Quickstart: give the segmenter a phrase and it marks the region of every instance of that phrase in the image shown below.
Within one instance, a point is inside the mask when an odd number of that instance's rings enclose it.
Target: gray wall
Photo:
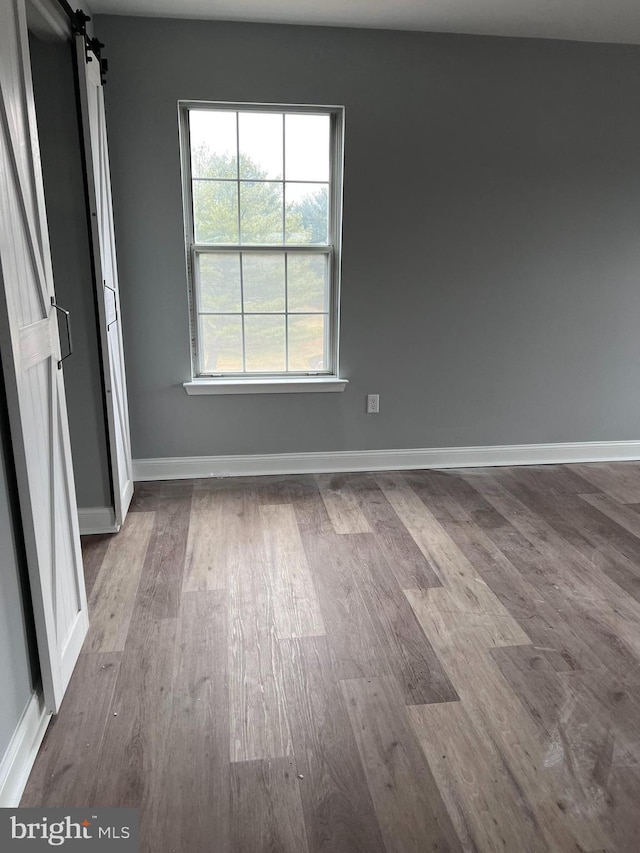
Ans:
[[[34,626],[29,593],[26,564],[23,547],[16,487],[15,483],[2,370],[0,364],[0,761],[4,755],[23,712],[30,699],[38,677]]]
[[[74,71],[70,44],[43,41],[30,37],[32,67],[56,296],[59,303],[71,311],[74,351],[64,365],[65,383],[78,507],[107,507],[112,504],[94,291],[83,178],[83,163],[76,106]],[[60,328],[62,348],[66,351],[64,323]]]
[[[637,380],[640,363],[640,47],[478,37],[112,17],[99,17],[95,26],[110,62],[106,93],[134,453],[135,457],[637,439],[640,432],[640,397]],[[341,373],[351,381],[344,394],[189,398],[180,385],[190,374],[176,102],[191,99],[346,105],[346,128]],[[381,394],[381,414],[365,415],[365,394]]]

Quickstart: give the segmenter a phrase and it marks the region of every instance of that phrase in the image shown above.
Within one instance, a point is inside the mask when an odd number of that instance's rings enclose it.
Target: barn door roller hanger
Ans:
[[[103,86],[106,82],[106,74],[108,71],[108,63],[107,59],[101,56],[101,50],[106,46],[96,38],[90,38],[87,32],[86,24],[91,20],[90,16],[80,9],[74,11],[66,0],[58,0],[58,2],[66,14],[70,21],[73,32],[82,35],[85,41],[86,61],[91,62],[95,59],[99,63],[101,80]]]

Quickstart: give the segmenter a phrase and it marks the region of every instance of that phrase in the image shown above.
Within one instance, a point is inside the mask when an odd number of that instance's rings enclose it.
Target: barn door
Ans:
[[[60,705],[89,625],[82,567],[63,376],[50,255],[29,57],[27,26],[24,0],[1,0],[0,13],[0,347],[7,394],[34,613],[46,708],[55,713]]]
[[[133,492],[133,481],[128,409],[113,220],[109,162],[102,81],[99,62],[91,52],[86,50],[84,36],[76,35],[76,48],[84,145],[87,172],[89,205],[91,218],[93,257],[95,279],[98,290],[98,304],[111,466],[114,493],[116,526],[122,526]]]

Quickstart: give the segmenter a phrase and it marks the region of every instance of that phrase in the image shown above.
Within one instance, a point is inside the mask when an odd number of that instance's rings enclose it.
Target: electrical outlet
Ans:
[[[367,413],[370,414],[379,413],[379,394],[371,394],[367,396]]]

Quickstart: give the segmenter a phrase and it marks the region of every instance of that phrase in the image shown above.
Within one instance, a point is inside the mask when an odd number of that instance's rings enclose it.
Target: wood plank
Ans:
[[[162,481],[139,481],[134,484],[134,492],[130,504],[128,512],[150,512],[154,511],[156,507],[158,494],[162,487]]]
[[[145,840],[148,847],[157,850],[208,850],[213,839],[220,850],[230,849],[229,717],[227,663],[227,599],[224,591],[201,591],[183,595],[178,627],[178,642],[173,679],[171,714],[166,736],[166,748],[162,773],[163,784],[150,834]]]
[[[432,497],[459,497],[470,494],[473,490],[458,470],[421,470],[405,472],[402,476],[402,481],[428,503],[428,499]]]
[[[596,675],[578,672],[561,674],[561,681],[567,692],[586,709],[589,727],[599,726],[605,734],[614,733],[613,746],[612,765],[629,764],[640,765],[640,672],[637,668],[622,675],[608,669],[602,669]]]
[[[141,808],[141,838],[150,832],[157,805],[164,783],[159,770],[163,765],[164,750],[171,717],[174,665],[177,619],[133,621],[132,631],[122,655],[120,669],[109,713],[93,788],[93,802],[102,806]]]
[[[485,495],[486,501],[498,511],[530,544],[533,552],[539,554],[549,583],[549,575],[553,575],[553,584],[556,589],[560,589],[559,583],[562,579],[564,592],[577,603],[588,601],[597,603],[607,601],[616,602],[624,618],[634,621],[640,616],[640,604],[623,593],[609,577],[582,554],[575,546],[556,531],[538,511],[517,498],[494,479],[492,493]]]
[[[565,618],[568,626],[588,647],[593,656],[600,661],[600,667],[609,668],[617,674],[624,674],[637,669],[640,664],[636,643],[628,643],[618,632],[617,624],[624,625],[623,634],[628,632],[629,626],[619,620],[614,610],[608,606],[594,610],[579,610],[574,607],[566,607]]]
[[[261,506],[260,512],[262,523],[268,573],[274,605],[274,620],[278,638],[283,638],[324,635],[325,629],[312,575],[309,568],[292,506],[288,505]]]
[[[408,721],[393,678],[352,679],[340,682],[381,830],[388,853],[424,853],[428,851],[459,851],[463,849],[459,841],[431,772]]]
[[[467,645],[480,649],[486,649],[497,646],[508,646],[531,643],[529,637],[509,614],[502,611],[496,613],[489,611],[475,600],[467,597],[460,591],[443,588],[428,590],[404,590],[406,595],[423,628],[428,624],[427,636],[437,635],[437,649],[444,649],[462,653]]]
[[[479,494],[477,498],[443,499],[433,508],[441,523],[475,569],[530,638],[533,645],[557,671],[598,668],[602,663],[569,628],[561,611],[563,602],[553,606],[546,598],[548,587],[540,570],[544,563],[538,551],[489,504]]]
[[[473,853],[494,853],[500,849],[514,853],[542,853],[549,850],[531,804],[526,798],[495,743],[480,730],[466,712],[461,702],[436,705],[411,707],[407,709],[411,724],[428,762],[464,850]]]
[[[128,512],[153,512],[167,506],[175,499],[186,493],[192,494],[195,480],[166,480],[164,481],[140,481],[135,483],[133,496]]]
[[[506,489],[520,498],[524,495],[565,496],[601,493],[600,487],[581,475],[580,466],[574,465],[544,465],[540,466],[511,466],[461,469],[459,472],[462,479],[481,495],[500,494]],[[468,495],[456,497],[470,497]]]
[[[242,491],[233,483],[221,484],[217,481],[204,481],[194,485],[185,560],[183,587],[184,592],[203,590],[225,589],[228,584],[227,564],[229,557],[229,551],[235,547],[235,542],[241,537],[243,504]]]
[[[153,526],[137,594],[136,608],[154,618],[169,618],[178,616],[189,527],[192,496],[192,489],[189,483],[182,483],[180,489],[174,492],[171,500],[163,500],[157,504]]]
[[[546,558],[545,563],[546,582],[552,584],[559,592],[568,611],[574,608],[574,613],[587,611],[596,615],[603,626],[614,632],[636,656],[640,656],[640,635],[636,629],[640,616],[640,604],[626,595],[614,582],[563,538],[541,517],[516,498],[506,495],[501,497],[491,495],[488,499],[504,517],[508,519],[537,549]]]
[[[437,568],[438,574],[449,593],[458,601],[457,609],[489,614],[502,620],[503,625],[511,625],[513,636],[522,638],[513,640],[513,644],[520,642],[529,642],[509,612],[479,575],[474,566],[460,549],[417,494],[407,486],[403,477],[383,475],[380,480],[383,491],[424,554]]]
[[[598,487],[581,476],[574,467],[562,465],[544,465],[540,466],[529,466],[497,468],[492,470],[492,476],[516,496],[534,495],[548,497],[567,497],[601,491]]]
[[[640,810],[638,806],[638,791],[640,791],[640,770],[637,765],[629,765],[613,767],[609,784],[609,792],[611,804],[611,833],[616,847],[612,846],[611,851],[636,851],[640,849]]]
[[[276,475],[272,476],[260,476],[243,478],[243,482],[255,493],[258,503],[262,505],[277,505],[288,504],[292,503],[290,491],[293,483],[293,479],[291,475]]]
[[[375,475],[363,475],[349,475],[349,488],[359,502],[362,513],[375,535],[378,548],[401,588],[428,588],[442,585],[437,572],[424,555],[377,484]]]
[[[230,638],[228,651],[230,719],[230,757],[233,762],[292,755],[292,747],[283,681],[281,653],[277,634],[274,596],[270,582],[265,545],[258,504],[254,492],[239,493],[238,526],[233,539],[229,530],[227,541],[227,560]]]
[[[96,775],[99,756],[110,705],[120,666],[121,653],[87,653],[80,656],[66,692],[59,714],[53,717],[33,767],[21,801],[21,807],[81,807],[95,805],[91,795]]]
[[[277,758],[268,760],[258,760],[233,764],[231,768],[231,814],[232,840],[230,850],[239,851],[273,851],[279,853],[307,853],[308,849],[299,786],[293,759]]]
[[[348,543],[348,538],[331,532],[321,535],[303,534],[303,542],[309,565],[313,576],[322,614],[336,678],[349,678],[387,674],[389,666],[380,642],[378,630],[366,606],[359,586],[355,580],[352,551]]]
[[[376,538],[371,534],[354,534],[348,538],[348,545],[353,555],[352,563],[354,574],[364,602],[369,611],[388,664],[388,669],[394,676],[407,704],[456,701],[457,696],[432,646],[424,634],[404,594],[378,549]]]
[[[418,495],[410,488],[402,475],[385,475],[379,475],[378,480],[383,492],[422,552],[435,568],[442,583],[451,589],[455,588],[473,593],[476,589],[482,594],[477,575],[473,567],[451,539],[435,517]]]
[[[479,729],[497,745],[523,794],[531,803],[551,851],[579,850],[594,842],[606,846],[611,838],[602,823],[602,801],[595,801],[576,776],[570,756],[559,748],[565,728],[557,727],[552,738],[541,737],[539,728],[492,658],[486,643],[494,638],[485,634],[485,626],[481,626],[481,633],[474,627],[455,631],[447,630],[446,615],[431,600],[447,590],[407,590],[407,595],[425,632],[435,647],[466,711]],[[566,802],[572,803],[571,812],[566,807]]]
[[[640,539],[640,514],[636,508],[637,504],[625,505],[618,502],[605,495],[583,495],[583,500],[613,521],[617,525],[627,531],[635,538]]]
[[[547,753],[545,772],[561,773],[568,771],[568,785],[558,801],[565,810],[577,812],[587,804],[589,812],[598,816],[598,832],[591,842],[595,847],[598,839],[602,848],[622,851],[635,850],[636,846],[628,843],[640,826],[637,806],[640,789],[637,756],[627,752],[618,740],[617,732],[612,728],[608,719],[599,717],[583,694],[568,697],[558,722],[558,726]],[[586,674],[571,673],[567,679],[583,678]],[[563,674],[559,677],[564,681],[568,677]]]
[[[371,528],[361,510],[356,498],[348,487],[344,487],[345,477],[341,475],[317,475],[321,495],[336,534],[347,534],[371,532]]]
[[[490,501],[510,495],[499,484],[493,481],[485,468],[482,483],[483,493],[488,509],[470,513],[496,544],[522,576],[536,591],[536,610],[532,622],[542,618],[551,631],[547,650],[543,641],[537,644],[558,671],[565,669],[596,669],[606,666],[622,673],[638,666],[638,659],[632,647],[615,634],[615,614],[600,612],[588,583],[582,595],[570,600],[558,579],[558,571],[572,562],[581,572],[588,563],[573,550],[565,557],[557,553],[549,544],[548,527],[543,524],[540,540],[531,529],[521,529],[517,522],[517,513],[509,520]],[[538,603],[542,599],[557,615],[545,616]],[[524,505],[519,504],[525,515],[529,512]],[[573,643],[572,637],[578,638],[579,646]],[[598,600],[605,601],[607,597],[603,596]]]
[[[563,682],[543,654],[533,646],[520,645],[511,647],[507,646],[492,648],[490,654],[513,691],[518,697],[539,729],[542,737],[552,737],[558,723],[563,705],[566,699],[566,690]],[[594,678],[594,674],[590,673],[589,678]]]
[[[619,462],[617,463],[593,463],[572,465],[570,469],[596,487],[598,491],[602,491],[621,504],[640,502],[640,465],[636,462]]]
[[[556,531],[589,561],[638,602],[640,602],[640,541],[588,503],[581,499],[576,500],[536,497],[535,501],[527,501],[527,505],[534,509]]]
[[[95,581],[101,567],[106,552],[114,534],[96,534],[94,535],[85,535],[81,537],[81,545],[86,592],[88,596],[91,594]]]
[[[325,637],[311,637],[282,641],[285,681],[297,770],[304,778],[299,787],[303,806],[308,844],[310,853],[346,853],[350,851],[383,852],[384,846],[343,698],[334,680],[329,650]]]
[[[323,501],[315,478],[297,478],[291,485],[289,490],[290,502],[293,506],[299,530],[304,542],[304,536],[322,536],[328,534],[335,535],[335,531]]]
[[[128,517],[120,532],[111,539],[89,599],[90,623],[89,631],[83,647],[83,652],[107,652],[120,651],[124,649],[134,606],[135,600],[154,521],[154,513],[137,512]]]
[[[247,483],[256,496],[259,505],[271,505],[294,504],[310,495],[316,495],[320,501],[318,487],[314,475],[276,475],[272,476],[258,476],[250,478],[243,478],[242,482]]]

